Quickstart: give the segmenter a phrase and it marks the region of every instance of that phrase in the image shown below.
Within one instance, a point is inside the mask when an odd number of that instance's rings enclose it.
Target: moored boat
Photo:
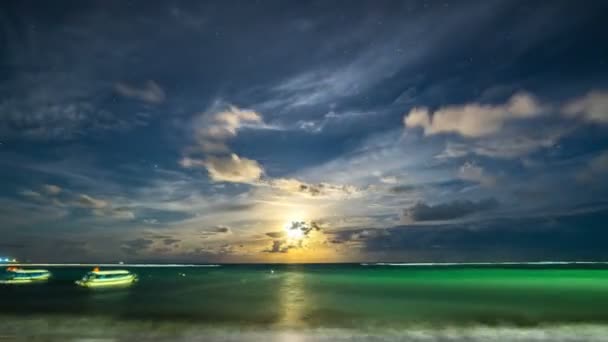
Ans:
[[[92,288],[97,287],[126,286],[129,286],[138,280],[136,275],[126,270],[100,270],[96,268],[86,274],[85,274],[83,278],[74,282],[79,286]]]
[[[0,279],[0,284],[24,284],[29,283],[46,281],[50,278],[51,274],[48,270],[42,269],[23,269],[15,267],[7,267],[5,277],[2,279]]]

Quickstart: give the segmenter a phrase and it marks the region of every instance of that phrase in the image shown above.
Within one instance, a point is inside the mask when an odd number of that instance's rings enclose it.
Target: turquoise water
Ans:
[[[0,339],[39,338],[62,340],[74,338],[97,338],[114,339],[143,337],[162,340],[190,340],[204,337],[208,340],[337,340],[341,339],[356,340],[485,340],[494,338],[502,340],[607,340],[608,329],[608,267],[595,265],[529,266],[434,266],[288,265],[223,265],[219,267],[130,268],[141,280],[132,287],[111,289],[82,289],[72,283],[91,268],[50,267],[54,277],[47,283],[0,287]]]

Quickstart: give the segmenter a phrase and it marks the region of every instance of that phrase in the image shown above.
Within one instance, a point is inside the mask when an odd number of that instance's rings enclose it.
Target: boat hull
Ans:
[[[0,284],[27,284],[46,281],[50,278],[51,274],[49,273],[44,273],[46,274],[33,275],[29,276],[20,275],[19,277],[11,278],[13,279],[8,279],[0,280]]]
[[[84,280],[79,280],[75,282],[78,286],[89,288],[112,287],[129,286],[137,281],[137,277],[134,275],[129,275],[124,277],[114,279],[102,280],[97,279],[95,280],[90,280],[82,281]]]

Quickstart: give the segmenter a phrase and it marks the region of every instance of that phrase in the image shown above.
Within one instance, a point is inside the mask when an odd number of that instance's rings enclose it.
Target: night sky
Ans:
[[[381,261],[422,262],[578,260],[608,260],[608,1],[242,1],[3,1],[0,7],[0,255],[45,262],[332,262]]]

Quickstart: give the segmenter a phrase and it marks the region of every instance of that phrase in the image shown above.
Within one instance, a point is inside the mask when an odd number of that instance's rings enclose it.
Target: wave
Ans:
[[[0,320],[0,337],[16,340],[42,339],[46,341],[89,340],[117,341],[126,339],[130,340],[187,341],[197,340],[214,341],[367,341],[437,341],[454,342],[467,341],[471,342],[482,341],[588,341],[592,342],[608,340],[608,325],[594,324],[571,324],[528,327],[502,327],[478,325],[438,327],[426,326],[415,326],[398,329],[391,328],[385,329],[345,329],[323,328],[286,328],[270,326],[261,328],[252,328],[233,326],[214,327],[195,324],[174,323],[169,321],[157,322],[95,317],[95,318],[46,316],[29,317],[2,316]]]

